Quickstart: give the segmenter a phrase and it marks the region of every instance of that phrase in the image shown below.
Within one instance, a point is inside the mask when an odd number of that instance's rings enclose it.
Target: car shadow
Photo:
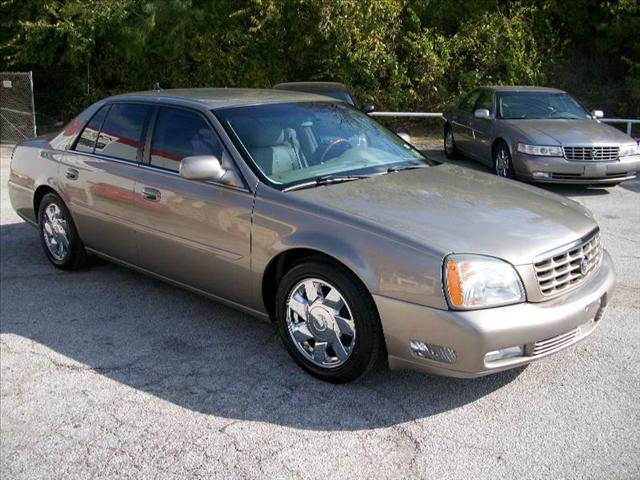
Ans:
[[[624,182],[620,184],[620,187],[627,190],[638,193],[640,193],[640,178],[636,177],[635,179]]]
[[[43,354],[52,362],[50,368],[68,374],[97,374],[195,412],[242,420],[252,420],[311,430],[358,430],[390,426],[448,411],[482,398],[516,379],[523,368],[474,380],[460,380],[407,372],[378,371],[364,380],[346,385],[334,385],[317,380],[301,371],[287,355],[273,326],[186,291],[106,262],[93,259],[88,267],[72,273],[62,272],[49,265],[42,252],[36,230],[23,223],[0,226],[2,255],[0,266],[3,349],[9,335],[17,335],[46,347]]]

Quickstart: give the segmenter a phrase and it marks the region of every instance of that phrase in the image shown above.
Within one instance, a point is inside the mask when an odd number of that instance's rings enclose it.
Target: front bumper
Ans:
[[[640,170],[640,155],[621,157],[617,161],[605,162],[585,162],[569,161],[562,157],[554,157],[534,156],[515,152],[513,160],[513,164],[517,177],[523,180],[546,183],[581,184],[596,184],[620,182],[634,178]],[[534,176],[534,172],[542,172],[550,175],[547,179]]]
[[[602,317],[602,312],[614,288],[615,276],[611,259],[605,250],[600,270],[576,290],[558,298],[540,303],[525,303],[502,307],[471,311],[442,310],[409,303],[380,296],[374,296],[384,331],[390,369],[408,369],[452,377],[473,378],[521,366],[559,351],[578,342],[593,332]],[[419,357],[409,348],[412,340],[449,348],[455,351],[455,363],[448,363]],[[489,362],[485,362],[485,355],[489,352],[513,346],[525,346],[525,352],[523,356]]]

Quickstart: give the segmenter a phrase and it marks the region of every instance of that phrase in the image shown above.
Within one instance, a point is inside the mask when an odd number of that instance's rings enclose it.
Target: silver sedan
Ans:
[[[463,98],[461,102],[445,112],[444,142],[445,152],[450,159],[462,154],[493,168],[497,175],[526,181],[543,182],[612,185],[633,178],[640,169],[640,147],[634,139],[614,128],[597,120],[603,116],[602,111],[587,112],[572,96],[560,90],[538,87],[502,87],[478,88]]]
[[[391,366],[456,377],[477,377],[530,363],[575,344],[595,331],[614,288],[615,273],[592,214],[580,204],[540,189],[450,165],[435,165],[405,141],[346,103],[313,94],[272,90],[226,89],[187,89],[136,93],[103,99],[88,108],[56,135],[28,141],[14,149],[8,191],[14,210],[37,229],[45,254],[53,265],[66,271],[80,267],[88,254],[100,256],[274,322],[289,353],[307,372],[332,383],[358,379],[385,361]]]

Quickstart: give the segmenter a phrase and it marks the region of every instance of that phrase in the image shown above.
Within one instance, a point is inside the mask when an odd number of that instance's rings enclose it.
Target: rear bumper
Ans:
[[[623,157],[611,162],[583,162],[569,161],[562,157],[547,157],[526,155],[521,153],[515,153],[513,162],[517,177],[529,181],[551,183],[591,184],[619,182],[635,178],[640,169],[640,155]],[[549,175],[546,179],[533,174],[539,172]]]
[[[578,289],[559,298],[541,303],[525,303],[503,307],[472,311],[456,311],[435,309],[379,296],[373,296],[382,320],[388,354],[389,366],[393,369],[407,369],[446,376],[473,378],[521,366],[559,351],[583,339],[593,332],[599,323],[604,307],[614,288],[615,276],[610,256],[605,252],[600,270]],[[454,364],[419,357],[410,348],[411,340],[449,348],[456,352]],[[489,352],[516,346],[523,346],[525,352],[522,356],[487,362],[484,356]]]

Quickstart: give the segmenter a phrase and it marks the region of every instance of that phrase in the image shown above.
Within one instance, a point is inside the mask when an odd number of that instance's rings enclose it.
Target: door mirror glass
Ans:
[[[474,116],[475,118],[486,119],[491,119],[491,114],[489,110],[483,108],[479,108],[474,111]]]
[[[411,142],[411,138],[409,134],[405,132],[399,132],[396,134],[406,142],[410,144]]]
[[[366,105],[362,107],[362,109],[363,113],[368,114],[375,112],[375,110],[376,110],[374,105]]]
[[[192,180],[203,180],[221,181],[227,172],[222,166],[220,161],[216,156],[210,155],[204,155],[200,156],[194,156],[186,157],[181,160],[179,172],[181,177]]]
[[[592,113],[593,117],[596,118],[603,118],[604,116],[604,112],[601,110],[594,110]]]

